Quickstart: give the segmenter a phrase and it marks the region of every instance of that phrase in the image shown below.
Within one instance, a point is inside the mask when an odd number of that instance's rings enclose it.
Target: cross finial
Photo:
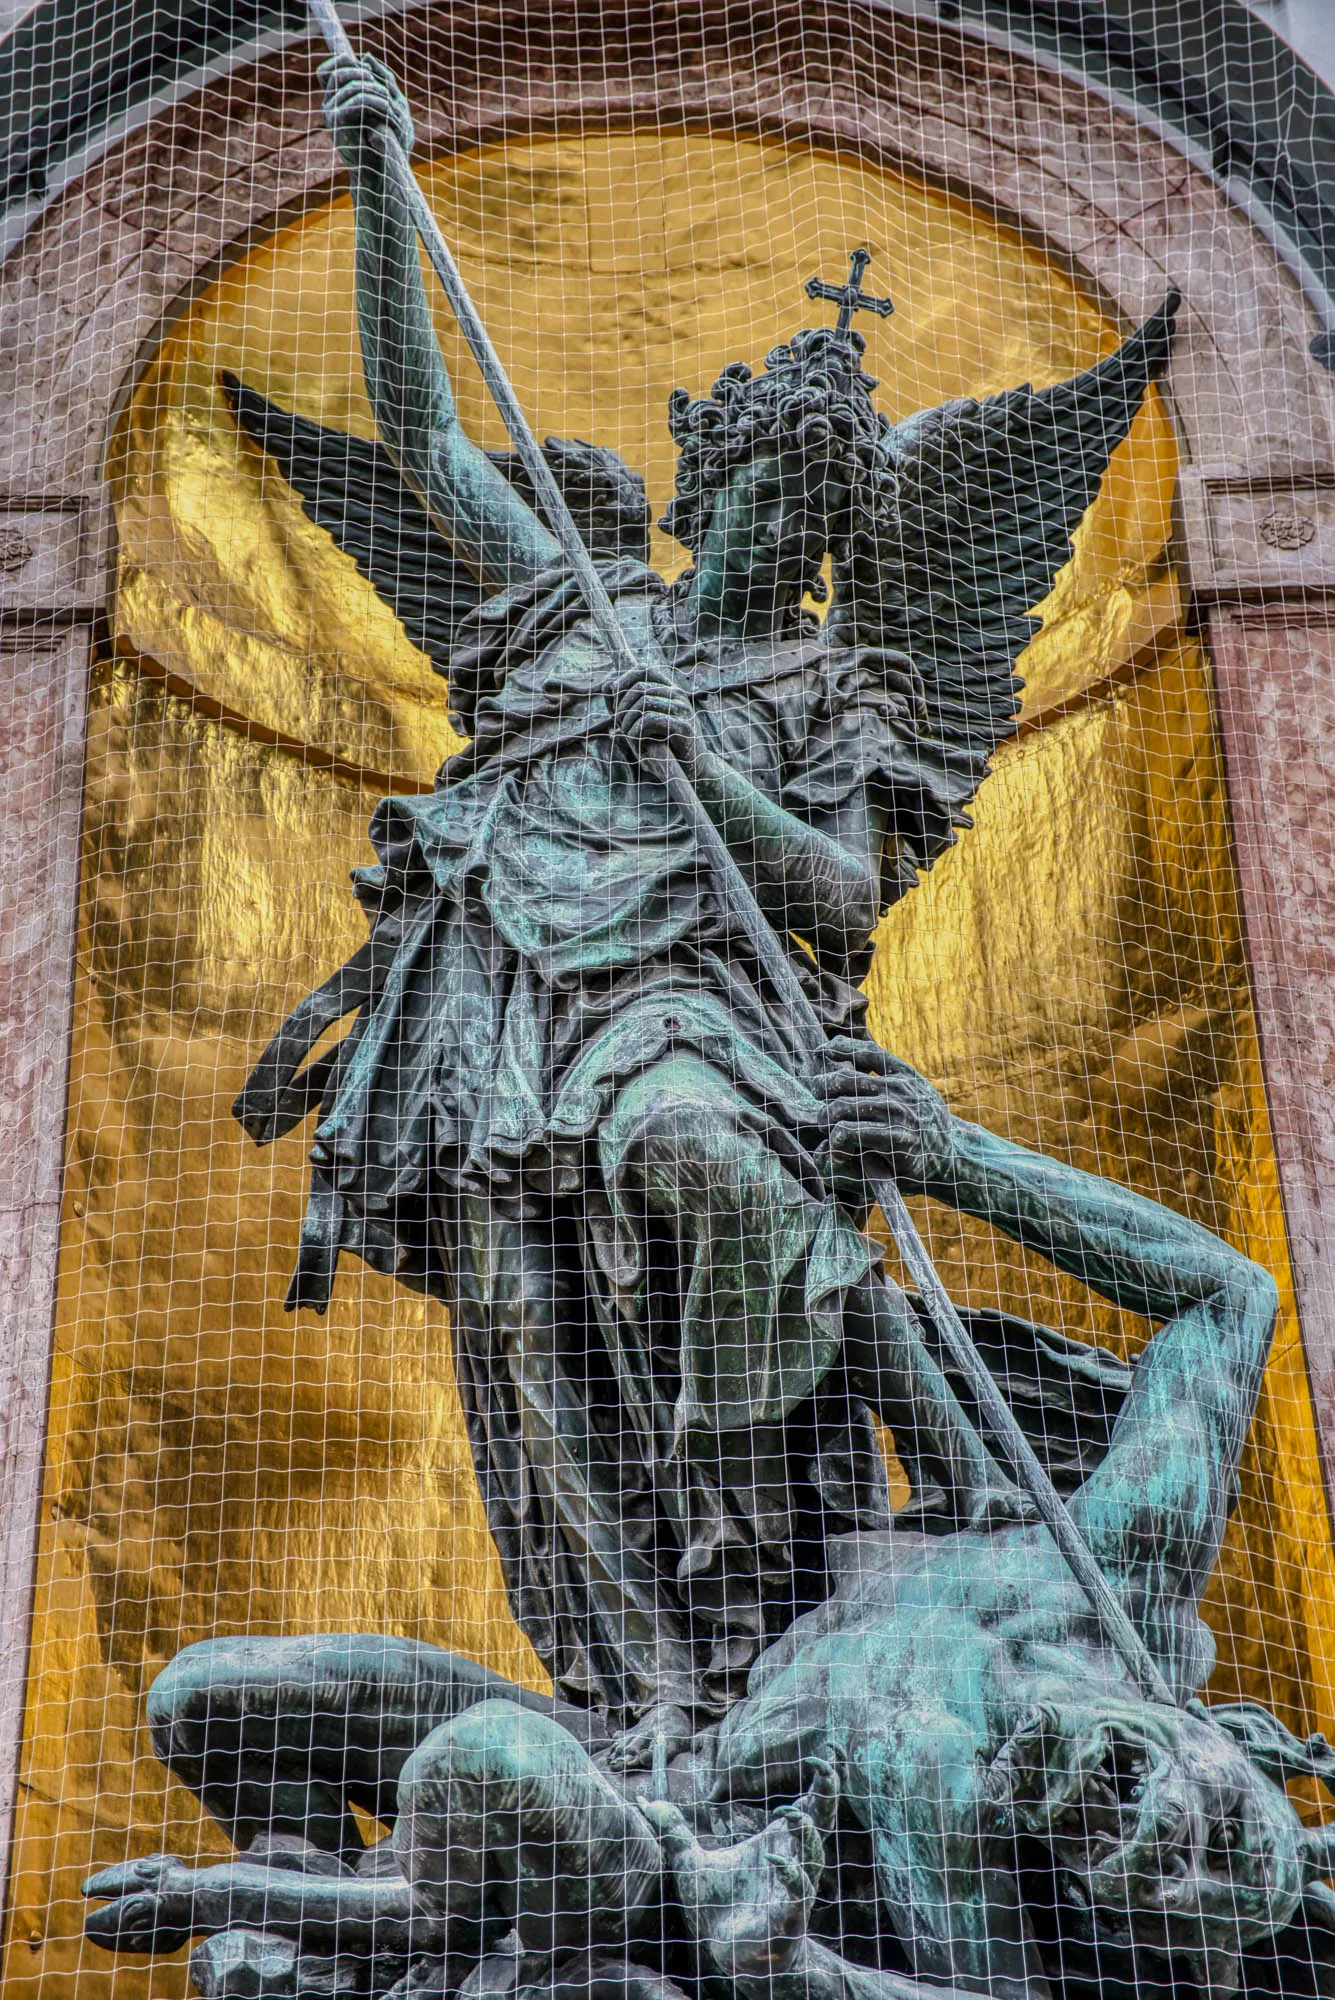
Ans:
[[[890,298],[877,298],[864,294],[860,289],[861,280],[871,260],[871,251],[860,247],[851,254],[848,283],[842,286],[832,285],[814,276],[807,281],[805,289],[808,296],[838,304],[839,310],[835,331],[846,333],[850,330],[853,313],[860,310],[870,310],[882,317],[888,317],[895,310]]]

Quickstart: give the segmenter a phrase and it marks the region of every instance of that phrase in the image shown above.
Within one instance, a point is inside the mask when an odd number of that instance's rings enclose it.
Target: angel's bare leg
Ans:
[[[850,1383],[892,1430],[897,1451],[916,1486],[940,1482],[956,1519],[964,1526],[982,1528],[1034,1519],[1032,1504],[994,1458],[959,1403],[935,1358],[929,1353],[909,1300],[893,1282],[870,1278],[848,1295],[845,1310],[845,1357]]]
[[[762,1424],[754,1410],[749,1358],[765,1350],[771,1315],[791,1320],[790,1338],[797,1344],[806,1301],[792,1277],[795,1243],[813,1240],[822,1209],[754,1130],[750,1107],[729,1078],[697,1057],[673,1056],[651,1066],[625,1088],[599,1142],[604,1178],[631,1190],[674,1240],[684,1294],[711,1302],[707,1324],[700,1327],[698,1310],[682,1330],[692,1396],[710,1410],[710,1430],[751,1440],[740,1447],[754,1461]],[[852,1385],[893,1428],[905,1460],[942,1491],[961,1524],[983,1526],[1033,1518],[1025,1498],[989,1453],[925,1345],[912,1306],[897,1286],[869,1277],[844,1294],[845,1362]],[[716,1336],[720,1324],[730,1329],[726,1348]]]

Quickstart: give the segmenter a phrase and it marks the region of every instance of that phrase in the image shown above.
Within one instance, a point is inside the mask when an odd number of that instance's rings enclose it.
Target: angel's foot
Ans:
[[[156,1855],[106,1868],[85,1880],[81,1890],[85,1897],[108,1900],[103,1907],[87,1913],[84,1928],[88,1940],[107,1950],[167,1954],[179,1950],[193,1935],[193,1872],[174,1856]]]
[[[943,1486],[933,1481],[926,1482],[916,1481],[910,1499],[895,1510],[892,1521],[896,1527],[941,1532],[953,1524],[955,1517],[950,1500]]]
[[[1035,1525],[1040,1518],[1033,1500],[1018,1486],[1002,1477],[985,1477],[948,1489],[934,1482],[920,1485],[910,1500],[894,1512],[894,1525],[901,1529],[918,1529],[936,1535],[960,1531],[991,1532],[1007,1527]]]
[[[783,1808],[763,1831],[733,1846],[704,1849],[678,1809],[666,1802],[646,1802],[640,1808],[660,1837],[678,1905],[711,1967],[728,1979],[765,1977],[786,1971],[805,1937],[824,1861],[824,1834],[833,1824],[839,1792],[833,1766],[813,1761],[817,1775],[807,1793],[793,1805]]]
[[[684,1710],[676,1705],[664,1703],[653,1707],[630,1729],[618,1735],[596,1761],[608,1771],[619,1775],[663,1767],[693,1741],[695,1732],[692,1722]]]
[[[956,1508],[960,1526],[967,1531],[988,1532],[1010,1526],[1033,1526],[1041,1519],[1033,1499],[1016,1484],[1003,1480],[971,1488],[957,1497]]]

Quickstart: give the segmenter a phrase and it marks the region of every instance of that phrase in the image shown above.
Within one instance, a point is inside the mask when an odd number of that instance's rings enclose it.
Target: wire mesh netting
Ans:
[[[163,307],[104,437],[117,566],[91,649],[63,1226],[4,1991],[97,1996],[623,1992],[640,2000],[904,2000],[950,1988],[1034,1999],[1335,1991],[1316,1733],[1335,1721],[1335,1563],[1257,1029],[1209,654],[1182,575],[1171,258],[1137,217],[1138,310],[1122,315],[1050,246],[1041,200],[1000,220],[943,156],[930,179],[894,163],[889,141],[842,149],[715,115],[512,116],[475,145],[418,144],[416,174],[610,597],[632,658],[615,662],[411,227],[383,135],[409,137],[386,73],[344,66],[325,103],[347,174],[311,139],[311,198],[250,229]],[[896,1183],[1031,1460],[994,1422],[885,1218]],[[1074,1579],[1042,1512],[1063,1506],[1135,1628],[1128,1650]],[[376,44],[431,123],[428,17],[381,23]],[[311,120],[311,57],[274,37],[268,119]],[[522,17],[478,30],[510,77],[525,67]],[[1116,124],[1093,134],[1055,117],[1042,146],[1095,146]],[[791,58],[814,106],[830,85],[813,49]]]

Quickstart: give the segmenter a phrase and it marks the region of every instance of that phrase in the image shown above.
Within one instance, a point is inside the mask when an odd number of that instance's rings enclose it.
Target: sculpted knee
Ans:
[[[520,1808],[533,1835],[545,1829],[555,1776],[563,1761],[587,1759],[586,1753],[556,1723],[508,1701],[488,1699],[433,1729],[407,1760],[398,1780],[394,1846],[402,1869],[422,1907],[436,1914],[479,1923],[515,1915],[503,1894],[498,1904],[493,1882],[497,1870],[512,1872],[499,1857],[518,1845]]]
[[[341,1693],[339,1646],[358,1643],[327,1635],[318,1637],[270,1638],[235,1636],[199,1642],[183,1649],[155,1679],[146,1699],[146,1717],[155,1754],[174,1771],[185,1760],[239,1750],[243,1737],[250,1743],[272,1740],[282,1721],[327,1709],[335,1713]]]
[[[393,1838],[399,1863],[422,1908],[460,1922],[518,1928],[528,1950],[624,1937],[631,1912],[643,1912],[655,1892],[661,1864],[657,1840],[641,1815],[594,1764],[584,1749],[558,1722],[501,1699],[479,1704],[436,1729],[412,1754],[400,1775]]]
[[[1280,1309],[1281,1301],[1278,1285],[1270,1270],[1249,1258],[1242,1260],[1246,1268],[1239,1278],[1240,1288],[1245,1290],[1250,1311],[1264,1325],[1273,1328]]]
[[[195,1759],[202,1755],[211,1724],[215,1730],[236,1716],[235,1681],[237,1640],[215,1639],[196,1643],[182,1650],[153,1681],[145,1703],[146,1719],[155,1756],[171,1769],[182,1759]]]
[[[493,1803],[509,1798],[512,1786],[552,1777],[572,1754],[582,1759],[587,1755],[556,1721],[504,1699],[488,1699],[469,1708],[432,1731],[407,1761],[399,1780],[399,1803],[404,1810],[438,1795],[440,1786],[486,1785]]]
[[[146,1700],[146,1718],[151,1730],[169,1726],[180,1715],[189,1713],[198,1705],[200,1686],[208,1684],[208,1660],[219,1649],[220,1641],[210,1640],[191,1645],[179,1652],[151,1683]]]
[[[749,1151],[737,1126],[734,1096],[728,1085],[703,1063],[677,1059],[657,1064],[627,1087],[617,1107],[612,1137],[621,1170],[648,1185],[663,1177],[676,1190],[700,1181],[720,1188],[737,1180],[741,1156]]]

